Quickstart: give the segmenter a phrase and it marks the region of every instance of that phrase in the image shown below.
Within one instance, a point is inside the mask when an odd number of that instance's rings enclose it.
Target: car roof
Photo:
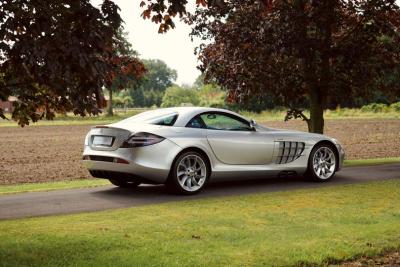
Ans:
[[[178,113],[178,117],[174,125],[176,127],[182,127],[186,126],[189,121],[194,117],[199,114],[207,112],[221,112],[230,114],[236,116],[245,120],[248,121],[247,119],[240,115],[234,112],[224,109],[217,108],[203,107],[171,107],[167,108],[162,108],[149,111],[146,112],[151,113],[155,113],[155,114],[159,113],[160,115],[164,114],[173,113]]]

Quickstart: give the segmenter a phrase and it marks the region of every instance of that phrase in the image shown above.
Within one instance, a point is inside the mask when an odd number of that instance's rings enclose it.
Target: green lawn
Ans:
[[[63,181],[58,182],[38,183],[30,183],[14,185],[4,185],[0,186],[0,194],[7,194],[27,192],[43,191],[47,191],[61,189],[69,189],[98,186],[107,185],[111,183],[107,180],[101,179],[81,179],[83,180]]]
[[[344,166],[348,167],[357,166],[367,166],[378,165],[396,163],[400,163],[400,157],[390,157],[386,158],[381,158],[367,159],[349,160],[345,160],[344,162]]]
[[[0,222],[0,266],[283,266],[321,264],[347,259],[362,255],[375,255],[387,249],[400,248],[400,180],[388,180],[372,183],[336,186],[314,189],[197,200],[193,200],[84,214],[5,221]]]

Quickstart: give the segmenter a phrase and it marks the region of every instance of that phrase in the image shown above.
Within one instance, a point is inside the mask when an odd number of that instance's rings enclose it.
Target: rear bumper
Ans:
[[[111,151],[106,151],[94,150],[89,146],[85,146],[83,157],[84,158],[83,163],[88,170],[93,172],[95,177],[110,175],[114,178],[118,173],[122,173],[120,179],[127,179],[130,177],[139,177],[157,183],[164,183],[168,177],[173,161],[178,153],[180,152],[181,148],[167,139],[159,143],[149,146],[133,148],[121,148]]]

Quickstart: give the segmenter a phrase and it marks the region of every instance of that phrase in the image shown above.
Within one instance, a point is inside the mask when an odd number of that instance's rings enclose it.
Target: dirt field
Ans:
[[[29,126],[24,128],[12,127],[0,127],[0,184],[11,184],[65,180],[89,178],[88,174],[81,164],[81,155],[83,147],[84,137],[91,126]],[[348,159],[356,159],[400,156],[400,120],[332,120],[326,122],[326,134],[338,139],[344,145]],[[287,123],[276,121],[262,123],[270,127],[306,130],[306,125],[300,121],[292,121]]]
[[[330,267],[339,267],[337,266],[344,267],[374,267],[378,266],[383,267],[400,267],[400,254],[399,250],[394,252],[390,252],[380,256],[369,258],[371,257],[363,257],[356,260],[343,263],[339,265],[330,265]]]

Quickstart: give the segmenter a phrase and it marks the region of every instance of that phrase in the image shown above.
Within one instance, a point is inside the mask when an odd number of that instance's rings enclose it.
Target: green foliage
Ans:
[[[361,111],[364,112],[372,112],[377,113],[388,112],[390,109],[388,105],[380,103],[372,103],[361,107]]]
[[[300,115],[304,108],[310,110],[310,118],[301,117],[308,123],[310,132],[322,133],[324,125],[323,111],[328,108],[355,98],[370,98],[375,90],[379,90],[390,99],[399,95],[400,89],[399,75],[400,49],[399,22],[400,10],[397,1],[371,1],[367,0],[355,1],[279,1],[229,0],[231,1],[207,1],[208,8],[197,8],[193,15],[189,16],[188,20],[193,26],[193,35],[209,41],[199,47],[200,68],[205,74],[205,80],[215,82],[227,90],[228,99],[240,102],[246,99],[256,99],[273,97],[275,104],[285,106],[288,110],[288,114]],[[148,6],[147,10],[154,16],[160,13],[168,13],[169,9],[161,9]],[[170,6],[185,6],[178,1],[170,1]]]
[[[127,89],[134,102],[135,107],[150,107],[155,105],[160,107],[165,90],[169,87],[172,86],[177,77],[177,71],[170,68],[166,63],[160,60],[142,60],[146,68],[147,72],[143,77],[143,78],[139,80],[137,84]]]
[[[396,102],[398,103],[394,103],[390,105],[390,109],[393,111],[398,112],[400,112],[400,102]]]
[[[133,98],[132,100],[131,96],[117,96],[113,97],[113,106],[118,108],[122,108],[131,107],[133,106]]]
[[[161,105],[163,96],[164,95],[164,91],[159,91],[151,89],[147,90],[143,88],[139,88],[137,89],[128,89],[131,97],[132,97],[134,104],[135,107],[148,107],[155,106],[159,107]]]
[[[225,108],[227,107],[225,101],[226,97],[226,93],[218,86],[213,84],[208,84],[204,85],[204,83],[201,87],[196,90],[199,97],[200,101],[199,105],[201,106],[210,107]]]
[[[180,87],[175,85],[175,86],[170,87],[166,90],[162,100],[162,107],[169,107],[187,105],[191,105],[195,106],[199,105],[200,101],[200,98],[197,91],[195,89],[185,88]]]
[[[147,90],[152,89],[156,91],[165,91],[166,88],[172,86],[173,82],[177,79],[177,74],[176,70],[169,68],[167,64],[161,60],[157,59],[151,59],[149,60],[143,60],[145,66],[148,71],[141,81],[140,85],[143,89]]]
[[[119,15],[119,7],[109,0],[102,1],[100,9],[93,6],[89,0],[75,1],[59,0],[50,2],[44,1],[2,1],[0,7],[0,72],[2,76],[0,84],[0,100],[5,100],[11,95],[18,97],[12,117],[22,126],[43,118],[52,119],[55,112],[65,112],[70,111],[83,116],[87,114],[98,114],[102,103],[101,88],[107,85],[109,72],[114,70],[115,64],[108,59],[116,52],[112,49],[118,41],[116,35],[122,21]]]
[[[397,103],[393,103],[390,105],[379,103],[373,103],[366,105],[362,106],[360,110],[363,112],[383,113],[393,112],[395,112],[393,113],[400,112],[400,102],[395,102]]]

